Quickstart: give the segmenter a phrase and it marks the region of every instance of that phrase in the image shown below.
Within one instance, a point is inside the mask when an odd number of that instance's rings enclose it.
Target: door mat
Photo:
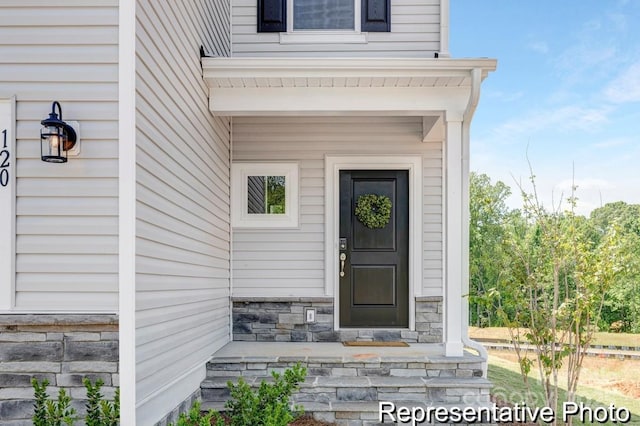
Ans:
[[[359,347],[409,347],[408,343],[400,341],[346,341],[342,342],[344,346]]]

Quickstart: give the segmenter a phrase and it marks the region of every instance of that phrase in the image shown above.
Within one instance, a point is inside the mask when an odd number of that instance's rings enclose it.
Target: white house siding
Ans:
[[[282,161],[298,161],[300,168],[300,229],[246,230],[235,229],[233,233],[233,295],[240,297],[272,297],[279,296],[312,297],[325,295],[324,262],[324,184],[324,155],[387,154],[421,155],[423,164],[423,238],[424,270],[422,293],[429,296],[442,294],[442,142],[422,143],[422,119],[418,117],[236,117],[233,121],[233,160]]]
[[[221,1],[192,0],[183,2],[138,2],[136,14],[137,61],[136,66],[136,164],[136,392],[138,424],[152,424],[195,392],[205,373],[205,363],[212,353],[229,340],[229,276],[230,260],[229,189],[229,120],[223,117],[214,118],[208,110],[207,89],[202,79],[199,52],[201,44],[208,53],[229,55],[228,24],[228,5]]]
[[[232,0],[232,45],[233,56],[310,56],[333,57],[433,57],[440,49],[440,0],[391,0],[391,32],[371,32],[367,34],[367,43],[336,43],[314,44],[304,43],[280,44],[280,33],[257,33],[257,0]]]
[[[5,0],[0,3],[0,96],[17,96],[16,144],[17,148],[16,253],[16,280],[15,309],[25,311],[116,311],[118,306],[118,263],[117,252],[118,218],[118,123],[118,0]],[[82,152],[65,164],[48,164],[40,160],[39,132],[41,120],[47,117],[54,99],[61,103],[64,121],[78,121]]]

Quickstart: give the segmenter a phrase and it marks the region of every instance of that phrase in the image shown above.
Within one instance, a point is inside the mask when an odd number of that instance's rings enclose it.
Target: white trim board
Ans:
[[[118,160],[118,177],[119,187],[118,191],[119,241],[118,245],[119,263],[118,277],[119,286],[119,373],[121,392],[121,425],[136,425],[136,334],[135,327],[136,305],[136,145],[136,108],[135,71],[136,2],[122,2],[119,6],[118,51],[119,110],[118,115],[119,151]]]
[[[16,235],[16,151],[15,134],[16,112],[16,97],[0,98],[0,207],[0,236],[3,236],[0,240],[0,311],[11,311],[15,305]]]
[[[338,266],[339,212],[339,174],[341,170],[408,170],[409,174],[409,311],[409,330],[415,330],[415,297],[421,295],[422,289],[422,255],[423,239],[422,224],[423,220],[422,207],[422,158],[418,156],[395,156],[391,155],[383,156],[374,155],[370,156],[357,155],[347,156],[332,156],[326,155],[325,161],[325,295],[334,297],[334,329],[339,330]]]
[[[367,33],[339,31],[333,32],[324,31],[318,32],[306,31],[308,32],[300,31],[294,32],[280,33],[280,44],[339,44],[367,44]]]

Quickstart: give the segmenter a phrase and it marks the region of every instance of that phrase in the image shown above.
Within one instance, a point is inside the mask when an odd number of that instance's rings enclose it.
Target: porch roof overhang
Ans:
[[[444,113],[466,118],[468,112],[474,113],[480,82],[492,71],[496,70],[496,59],[453,59],[449,58],[427,59],[418,58],[402,59],[370,58],[347,59],[335,58],[235,58],[217,57],[202,59],[203,77],[209,89],[209,108],[214,114],[223,116],[288,115],[411,115],[436,118]]]

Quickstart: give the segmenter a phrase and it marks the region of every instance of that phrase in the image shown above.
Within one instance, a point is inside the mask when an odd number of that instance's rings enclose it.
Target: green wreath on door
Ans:
[[[392,203],[389,197],[382,195],[370,194],[366,194],[358,197],[356,204],[355,214],[357,219],[365,226],[372,229],[378,229],[383,228],[389,223],[392,209]]]

